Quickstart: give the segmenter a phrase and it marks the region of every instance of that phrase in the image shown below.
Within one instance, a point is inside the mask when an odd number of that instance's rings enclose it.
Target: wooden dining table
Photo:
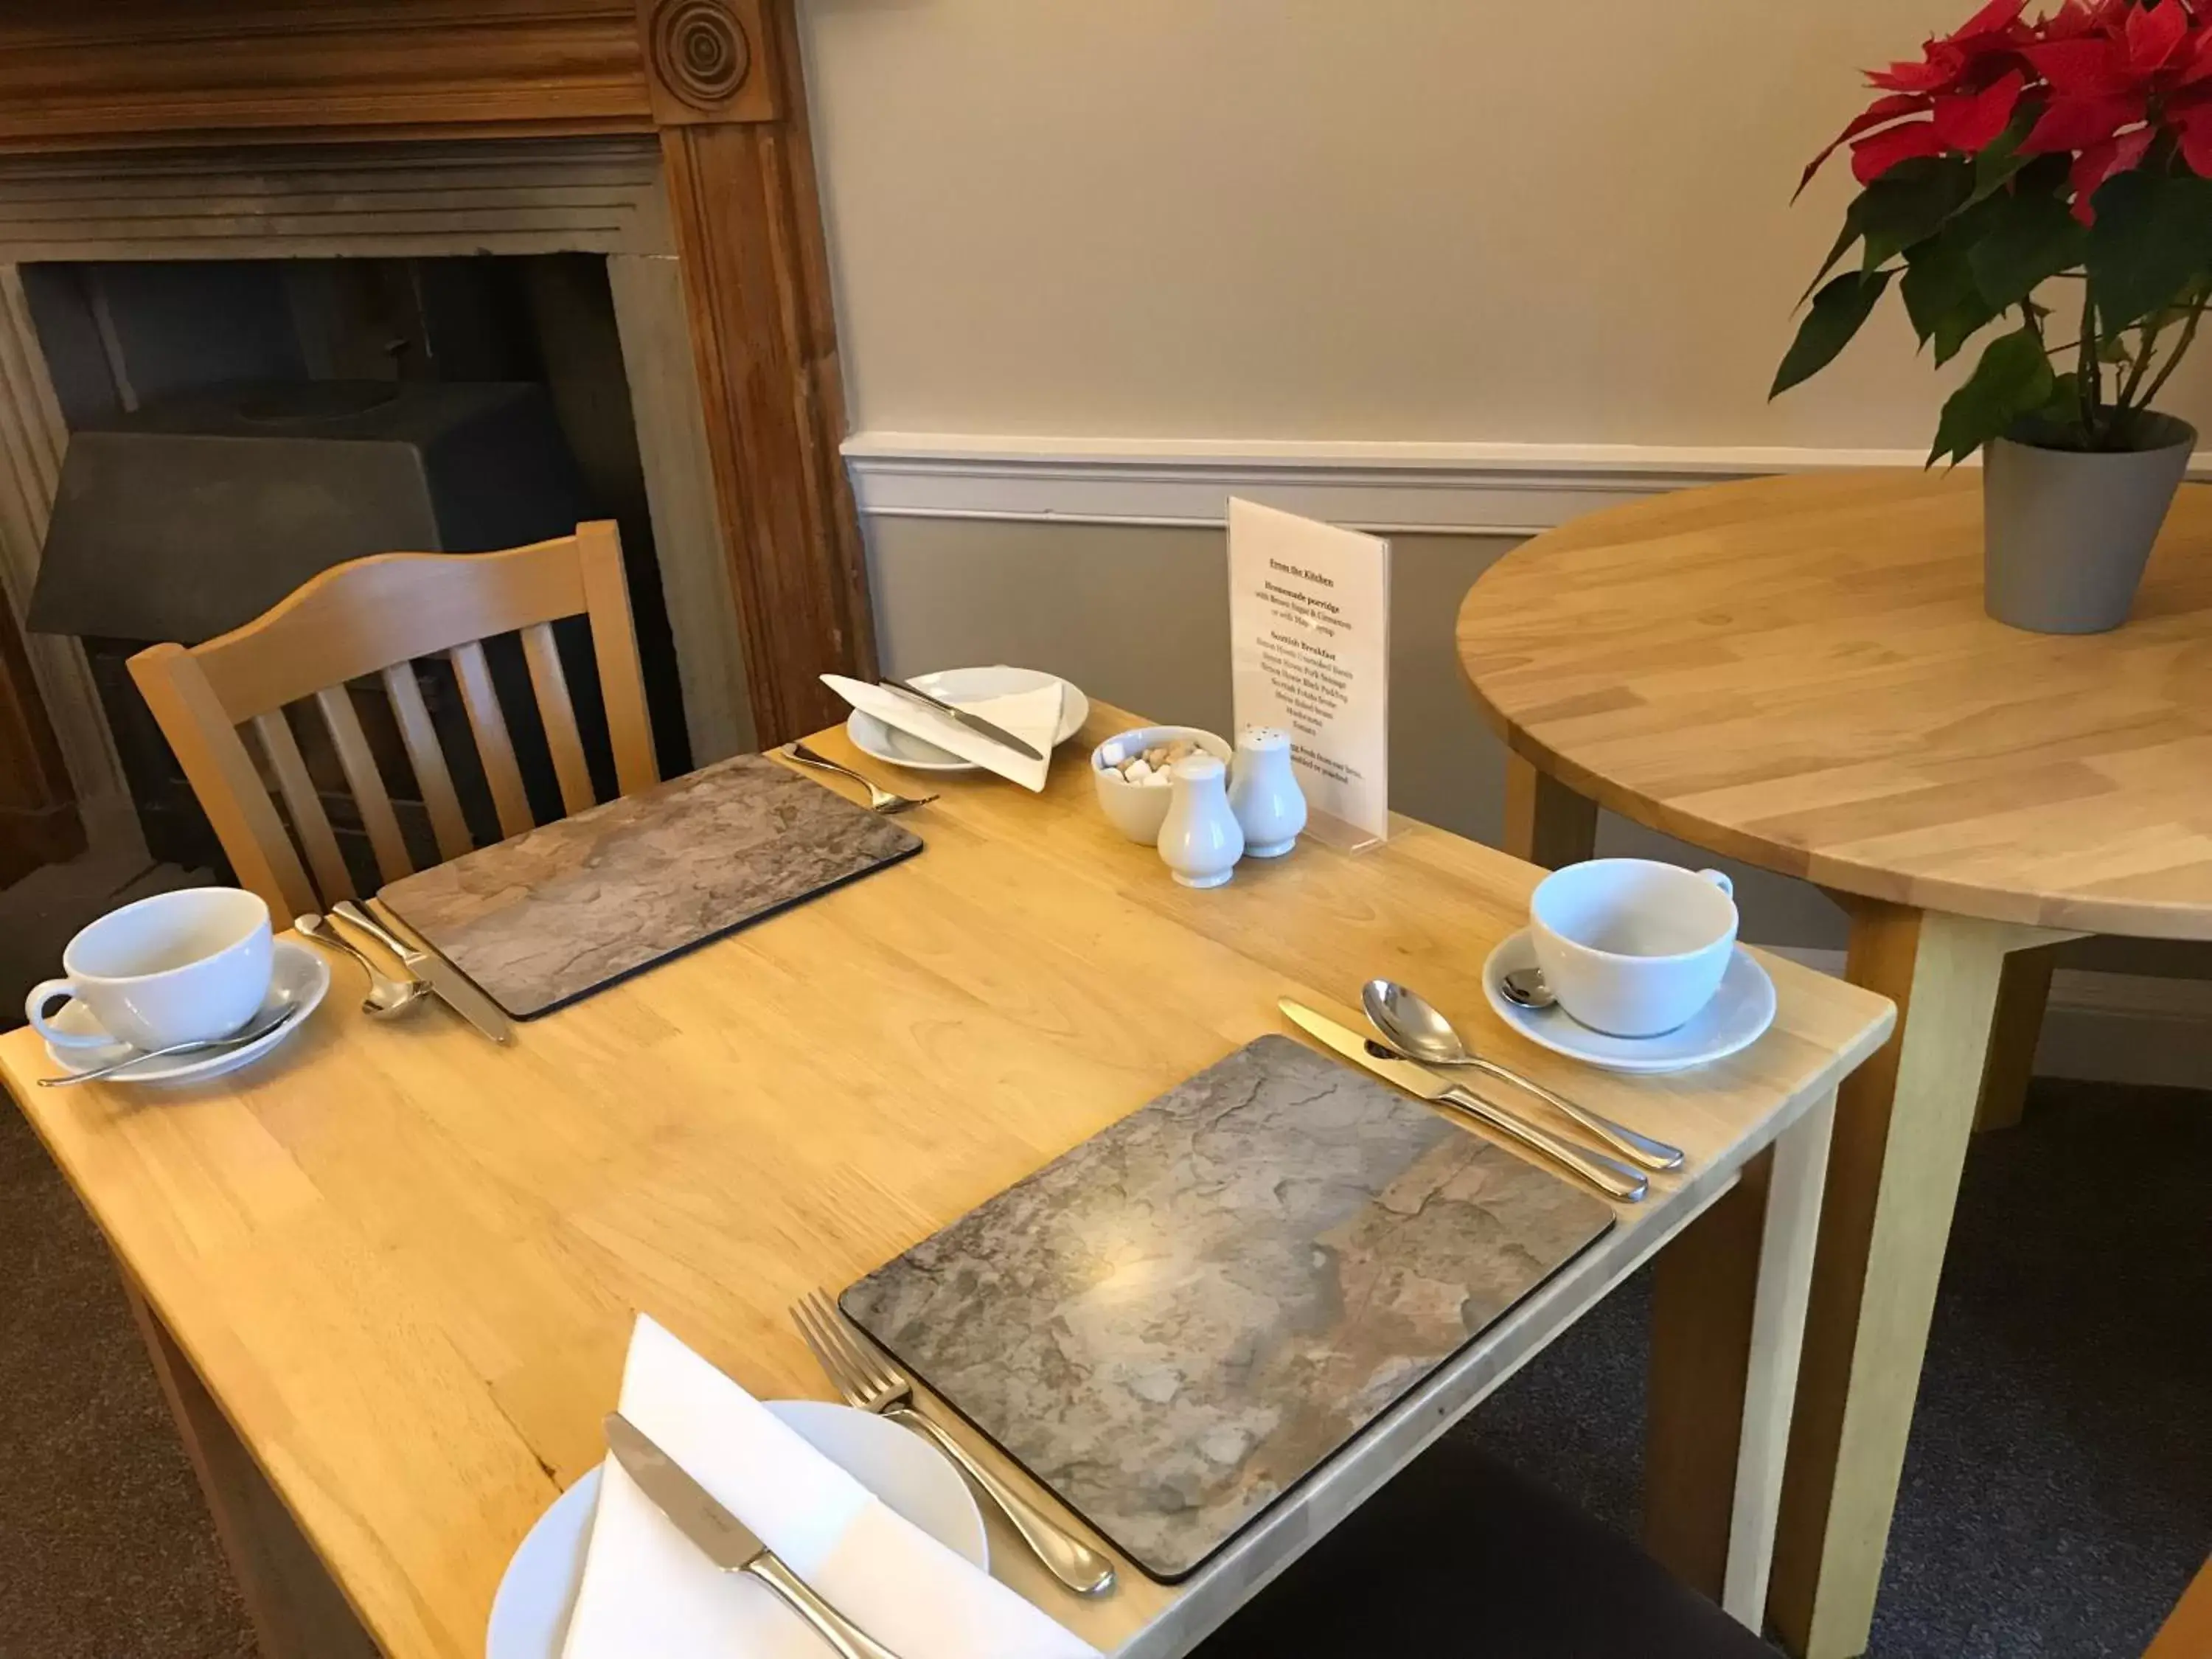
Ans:
[[[1841,1095],[1768,1615],[1802,1659],[1845,1659],[1865,1651],[1955,1196],[1972,1127],[2015,1121],[2028,1078],[2057,945],[2089,933],[2212,939],[2212,487],[2183,487],[2127,625],[2108,635],[2054,637],[2008,628],[1984,614],[1979,476],[1883,470],[1778,478],[1690,490],[1589,516],[1523,544],[1477,580],[1458,616],[1458,653],[1474,695],[1509,747],[1506,847],[1546,867],[1592,856],[1600,805],[1706,848],[1820,884],[1851,920],[1846,977],[1891,997],[1901,1010],[1896,1036]]]
[[[252,1067],[185,1090],[33,1086],[56,1069],[29,1032],[0,1037],[0,1073],[109,1241],[269,1659],[476,1659],[507,1559],[554,1498],[596,1464],[635,1312],[648,1312],[758,1396],[831,1397],[787,1313],[803,1291],[841,1288],[1147,1101],[1282,1023],[1276,1000],[1287,994],[1354,1020],[1360,982],[1380,973],[1417,985],[1488,1051],[1688,1155],[1602,1237],[1443,1365],[1182,1583],[1157,1583],[1123,1561],[1113,1591],[1088,1600],[1060,1588],[994,1517],[993,1571],[1109,1654],[1182,1655],[1642,1263],[1659,1255],[1647,1473],[1654,1547],[1753,1620],[1762,1598],[1834,1090],[1887,1036],[1893,1012],[1882,997],[1772,957],[1779,1015],[1749,1050],[1703,1070],[1654,1078],[1591,1073],[1518,1040],[1488,1013],[1479,973],[1489,950],[1522,923],[1536,868],[1491,848],[1401,819],[1388,845],[1355,856],[1309,843],[1206,893],[1175,885],[1152,849],[1123,840],[1098,812],[1085,755],[1136,717],[1099,704],[1036,796],[980,774],[929,779],[942,798],[904,819],[926,842],[920,855],[530,1022],[498,1048],[436,1005],[400,1022],[366,1017],[348,966],[305,1030]],[[808,740],[836,760],[873,768],[834,730]],[[958,1425],[975,1453],[1026,1479]]]

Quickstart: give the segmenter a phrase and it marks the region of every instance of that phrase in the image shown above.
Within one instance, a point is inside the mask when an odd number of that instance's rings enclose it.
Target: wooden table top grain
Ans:
[[[933,779],[943,801],[908,817],[927,854],[556,1012],[496,1048],[439,1006],[398,1024],[365,1018],[347,964],[307,1029],[260,1066],[180,1093],[31,1087],[53,1068],[31,1033],[0,1036],[0,1074],[109,1238],[125,1271],[389,1659],[477,1659],[493,1593],[514,1547],[555,1495],[597,1462],[634,1310],[647,1310],[762,1397],[830,1395],[785,1314],[802,1291],[843,1286],[1171,1086],[1280,1024],[1282,994],[1352,1014],[1360,981],[1382,972],[1413,982],[1499,1056],[1689,1155],[1607,1235],[1183,1585],[1163,1587],[1126,1568],[1112,1596],[1083,1602],[1048,1580],[994,1519],[996,1571],[1106,1651],[1178,1655],[1735,1182],[1747,1160],[1816,1108],[1891,1028],[1884,999],[1777,959],[1778,1025],[1744,1054],[1698,1073],[1644,1079],[1589,1074],[1518,1041],[1488,1013],[1478,975],[1489,948],[1522,923],[1534,867],[1410,821],[1381,849],[1351,857],[1309,843],[1283,860],[1247,863],[1226,889],[1194,893],[1102,820],[1082,756],[1135,718],[1101,705],[1037,798],[983,776]],[[836,731],[809,740],[836,758],[869,768]]]
[[[2058,637],[2011,629],[1982,611],[1979,474],[1871,471],[1761,480],[1674,494],[1582,519],[1509,552],[1474,584],[1458,617],[1459,656],[1477,699],[1511,748],[1548,775],[1623,815],[1714,850],[1868,897],[2001,921],[2137,936],[2212,938],[2212,486],[2184,486],[2127,625],[2108,635]]]

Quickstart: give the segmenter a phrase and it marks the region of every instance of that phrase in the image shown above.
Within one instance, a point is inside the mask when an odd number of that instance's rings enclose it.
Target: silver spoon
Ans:
[[[95,1068],[61,1077],[38,1079],[40,1087],[63,1088],[106,1078],[156,1059],[201,1053],[210,1054],[240,1048],[264,1038],[299,1018],[307,1005],[289,998],[278,1007],[260,1015],[242,1030],[224,1037],[197,1040],[134,1054]]]
[[[1363,989],[1363,1006],[1389,1046],[1407,1058],[1432,1065],[1470,1067],[1510,1083],[1530,1093],[1596,1135],[1626,1157],[1650,1170],[1679,1169],[1685,1158],[1680,1149],[1645,1136],[1577,1104],[1531,1079],[1471,1051],[1445,1017],[1411,989],[1385,978],[1369,981]]]
[[[364,951],[329,923],[320,913],[307,912],[295,917],[295,930],[328,947],[338,949],[353,957],[368,975],[369,987],[362,1004],[363,1011],[378,1018],[390,1018],[405,1011],[427,995],[430,988],[425,981],[412,978],[398,981],[387,977]]]
[[[937,795],[913,799],[883,788],[860,773],[821,756],[800,741],[786,744],[779,752],[792,762],[839,775],[864,786],[870,793],[869,809],[884,816],[897,815],[937,800]]]
[[[1499,985],[1501,993],[1508,1001],[1520,1007],[1534,1010],[1553,1006],[1557,1001],[1540,967],[1532,966],[1506,973],[1500,977]]]

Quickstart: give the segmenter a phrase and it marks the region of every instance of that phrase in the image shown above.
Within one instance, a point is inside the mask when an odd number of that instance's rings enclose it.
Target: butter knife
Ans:
[[[1554,1134],[1417,1064],[1398,1058],[1360,1033],[1291,999],[1281,999],[1278,1006],[1289,1019],[1333,1050],[1407,1092],[1432,1103],[1452,1108],[1555,1161],[1610,1195],[1630,1202],[1641,1201],[1649,1191],[1644,1174],[1590,1148]]]
[[[491,1041],[503,1044],[512,1042],[512,1025],[505,1012],[446,959],[428,951],[408,943],[349,901],[342,901],[332,906],[330,914],[367,933],[393,955],[413,975],[428,985],[432,992]]]
[[[878,682],[880,688],[909,696],[984,737],[1035,760],[1044,760],[1045,755],[1034,745],[981,716],[944,700],[907,681],[886,679]]]
[[[896,1659],[800,1579],[738,1518],[619,1412],[607,1414],[604,1424],[608,1444],[617,1462],[648,1499],[721,1571],[746,1573],[768,1587],[846,1659]]]

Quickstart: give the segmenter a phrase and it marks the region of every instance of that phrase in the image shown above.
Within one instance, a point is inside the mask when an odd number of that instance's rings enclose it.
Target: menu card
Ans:
[[[1229,550],[1235,727],[1272,726],[1289,732],[1295,770],[1309,805],[1309,833],[1328,845],[1355,848],[1384,840],[1389,832],[1388,714],[1389,544],[1382,540],[1231,497],[1229,505]]]

